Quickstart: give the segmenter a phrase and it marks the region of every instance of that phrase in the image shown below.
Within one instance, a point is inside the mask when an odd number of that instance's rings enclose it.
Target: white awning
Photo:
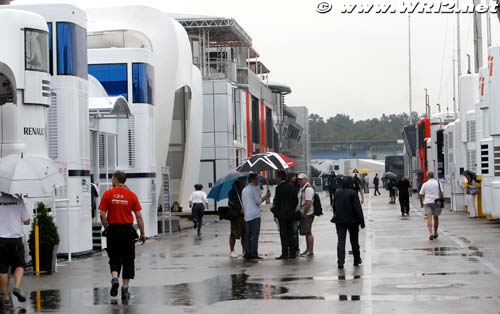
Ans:
[[[99,118],[129,118],[132,114],[130,108],[126,99],[122,95],[117,97],[89,97],[89,115],[95,115]]]
[[[51,160],[47,158],[29,156],[25,156],[21,155],[9,155],[0,159],[0,192],[13,195],[17,194],[30,197],[41,197],[54,194],[54,189],[65,185],[65,179],[53,165]]]

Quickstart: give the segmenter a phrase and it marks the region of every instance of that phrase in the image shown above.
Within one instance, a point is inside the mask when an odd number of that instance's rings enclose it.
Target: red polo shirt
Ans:
[[[131,212],[138,212],[142,210],[137,197],[132,191],[125,187],[115,187],[105,192],[101,200],[99,207],[100,211],[107,213],[107,219],[109,224],[133,224],[134,218]]]

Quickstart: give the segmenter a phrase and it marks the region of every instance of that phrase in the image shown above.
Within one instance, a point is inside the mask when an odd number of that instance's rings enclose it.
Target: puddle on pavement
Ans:
[[[455,288],[464,286],[464,284],[454,283],[447,284],[433,283],[409,283],[411,284],[406,284],[396,285],[395,287],[399,289],[431,289],[450,288]]]
[[[427,252],[431,255],[438,256],[448,256],[479,257],[483,257],[483,252],[479,250],[479,248],[475,246],[469,246],[465,248],[457,247],[435,247],[423,248],[403,249],[406,251],[412,250],[415,251],[423,251]]]
[[[274,299],[285,300],[325,300],[325,298],[320,296],[279,296]]]
[[[130,287],[131,298],[127,303],[128,305],[155,304],[178,306],[205,306],[219,302],[252,299],[273,299],[288,292],[287,288],[274,285],[265,280],[259,282],[249,279],[248,275],[243,273],[216,277],[199,282],[163,286],[141,287]],[[94,288],[90,290],[80,289],[44,290],[37,292],[31,292],[30,297],[30,305],[34,311],[38,305],[41,310],[56,310],[64,308],[83,306],[123,304],[121,300],[109,297],[109,287],[103,288]]]
[[[271,281],[272,282],[290,283],[304,281],[341,281],[361,279],[363,277],[358,274],[351,275],[347,275],[343,273],[340,273],[336,276],[322,276],[306,277],[286,276],[280,277],[258,278],[253,278],[252,281],[259,282]]]

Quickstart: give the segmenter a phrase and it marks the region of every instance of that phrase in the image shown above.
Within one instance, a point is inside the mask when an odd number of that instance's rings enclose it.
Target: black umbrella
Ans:
[[[387,172],[383,175],[383,179],[384,178],[391,180],[398,180],[399,178],[400,177],[396,174],[392,172]]]
[[[476,173],[472,171],[468,170],[464,170],[466,171],[463,171],[461,175],[465,177],[467,177],[467,175],[471,175],[469,176],[474,180],[476,180]]]

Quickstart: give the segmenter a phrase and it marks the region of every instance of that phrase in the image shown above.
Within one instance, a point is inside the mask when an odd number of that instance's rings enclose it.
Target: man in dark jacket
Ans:
[[[282,259],[295,258],[297,254],[297,249],[294,239],[294,233],[297,229],[293,227],[296,223],[295,218],[295,211],[298,201],[296,188],[294,186],[291,182],[287,181],[287,175],[285,171],[282,170],[277,172],[277,176],[278,184],[276,188],[272,212],[278,220],[282,250],[281,255],[276,259]]]
[[[399,192],[399,201],[401,209],[402,216],[409,216],[410,212],[410,195],[412,187],[411,183],[409,182],[405,175],[402,175],[396,186]]]
[[[381,194],[379,190],[379,186],[380,180],[378,176],[378,172],[373,179],[374,189],[374,196],[377,196],[377,192],[379,196],[380,194],[381,196]]]
[[[245,179],[241,179],[236,181],[233,186],[229,193],[228,202],[228,206],[231,210],[236,211],[240,213],[238,220],[231,221],[231,225],[229,242],[230,250],[230,258],[236,258],[239,256],[235,252],[235,248],[236,240],[240,239],[241,243],[242,251],[242,255],[244,255],[245,251],[244,245],[245,241],[245,223],[244,216],[242,210],[241,199],[242,191],[245,185]]]
[[[362,262],[360,254],[360,248],[358,239],[359,227],[364,228],[365,224],[364,216],[358,194],[353,188],[354,185],[353,178],[346,176],[342,181],[342,185],[340,189],[338,189],[335,195],[335,199],[333,208],[334,212],[334,216],[331,221],[335,223],[338,237],[337,251],[338,259],[337,263],[340,270],[344,267],[345,259],[345,248],[347,231],[349,231],[351,245],[354,258],[354,265],[355,267],[359,266]]]
[[[335,193],[338,187],[338,179],[335,172],[333,171],[332,170],[331,174],[328,179],[328,186],[330,198],[330,205],[333,206],[333,202]]]

